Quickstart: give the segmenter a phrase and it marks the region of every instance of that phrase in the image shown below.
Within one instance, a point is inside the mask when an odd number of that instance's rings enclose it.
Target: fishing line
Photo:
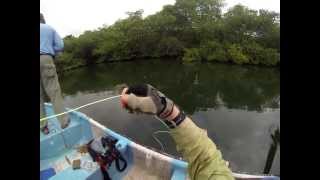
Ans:
[[[40,122],[45,121],[45,120],[60,116],[61,116],[68,113],[79,110],[79,109],[92,105],[105,101],[117,98],[121,96],[122,95],[116,95],[118,96],[114,96],[99,100],[89,103],[86,104],[75,108],[69,110],[61,113],[57,114],[42,118],[40,118]]]
[[[166,133],[170,134],[170,132],[168,131],[161,131],[159,130],[154,132],[153,131],[152,136],[156,142],[160,145],[162,151],[165,152],[165,149],[162,143],[155,135],[159,133]],[[162,120],[156,116],[154,116],[156,119],[160,121],[163,125],[169,129],[169,126],[162,121],[164,120]]]
[[[152,133],[152,137],[158,142],[160,146],[162,151],[165,152],[165,149],[162,143],[161,142],[155,135],[161,133],[166,133],[170,134],[170,132],[168,131],[156,131]]]
[[[40,118],[40,122],[53,118],[61,116],[68,113],[76,111],[85,107],[87,107],[101,102],[111,100],[116,98],[121,97],[121,95],[117,95],[115,96],[114,96],[106,98],[92,102],[88,103],[83,105],[69,110],[61,113],[57,114],[42,118]],[[152,133],[152,136],[155,140],[160,146],[162,151],[165,151],[165,149],[162,143],[161,142],[155,135],[161,133],[171,133],[168,131],[156,131]],[[154,116],[156,119],[160,121],[163,125],[169,129],[169,126],[166,124],[160,119],[156,116]],[[66,143],[65,144],[66,146]]]
[[[118,96],[114,96],[106,98],[99,100],[89,103],[86,104],[69,110],[61,113],[46,117],[42,118],[40,118],[40,122],[45,121],[45,120],[53,118],[64,115],[65,114],[78,110],[82,108],[87,107],[91,105],[92,105],[105,101],[117,98],[121,96],[122,95],[116,95]],[[64,133],[60,133],[62,137],[65,147],[66,148],[68,148],[68,146],[65,140],[65,138],[63,134]]]

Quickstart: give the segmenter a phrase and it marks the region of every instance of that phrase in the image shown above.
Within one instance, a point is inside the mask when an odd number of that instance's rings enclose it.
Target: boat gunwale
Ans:
[[[130,142],[129,146],[133,146],[131,147],[136,149],[146,153],[146,154],[155,156],[169,162],[170,163],[174,162],[176,166],[179,166],[176,168],[187,168],[188,164],[189,163],[185,162],[181,157],[181,159],[174,156],[161,151],[162,150],[154,150],[155,148],[150,147],[137,143],[131,139],[108,128],[90,117],[84,113],[79,111],[75,111],[73,112],[69,112],[71,113],[81,117],[81,116],[89,122],[91,126],[93,125],[104,130],[110,131],[116,135],[126,139]],[[232,172],[233,177],[236,179],[255,179],[272,178],[281,180],[280,179],[280,177],[274,175],[268,174],[262,174],[250,175],[252,174],[237,172],[239,173]],[[52,107],[52,103],[45,103],[46,106]],[[69,107],[65,109],[69,110]]]
[[[150,148],[150,147],[139,144],[127,137],[121,134],[121,135],[115,132],[117,134],[126,138],[131,141],[130,146],[131,146],[136,149],[155,156],[161,158],[170,162],[173,160],[178,161],[182,161],[180,162],[185,163],[186,166],[189,164],[183,160],[179,159],[172,155],[166,153],[159,150],[152,150],[155,148]],[[279,177],[272,175],[265,174],[257,175],[253,175],[245,173],[238,173],[232,172],[233,177],[240,179],[245,179],[249,178],[250,179],[254,179],[259,178],[259,179],[263,178],[267,178],[267,177],[271,178],[272,177],[280,179]],[[87,117],[88,121],[98,127],[104,130],[111,130],[93,119],[82,113],[83,115]]]

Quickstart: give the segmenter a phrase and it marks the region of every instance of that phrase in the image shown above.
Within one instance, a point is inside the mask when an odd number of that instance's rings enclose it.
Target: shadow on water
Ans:
[[[272,166],[264,164],[270,148],[270,132],[267,130],[280,124],[280,74],[278,69],[249,66],[241,66],[226,64],[185,64],[169,61],[147,61],[142,61],[105,64],[101,64],[87,68],[83,68],[65,73],[60,80],[67,107],[75,107],[96,100],[117,94],[115,87],[120,84],[150,83],[176,102],[180,107],[192,117],[197,125],[207,130],[209,136],[217,145],[222,152],[225,159],[229,160],[232,169],[236,171],[260,173],[267,170],[274,174],[280,174],[280,161],[277,157],[279,153],[275,153],[276,158],[271,162]],[[81,111],[114,130],[138,142],[156,148],[160,147],[152,138],[152,133],[157,130],[164,129],[162,125],[152,117],[143,115],[138,116],[127,113],[121,109],[117,100],[96,105]],[[169,135],[161,135],[159,138],[165,146],[166,152],[175,155],[180,155],[176,152],[174,143]]]

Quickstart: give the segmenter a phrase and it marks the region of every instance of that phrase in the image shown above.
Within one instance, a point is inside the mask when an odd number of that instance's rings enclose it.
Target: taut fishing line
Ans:
[[[86,104],[73,109],[71,109],[67,111],[54,115],[42,118],[40,118],[40,122],[45,120],[60,116],[71,112],[76,111],[82,108],[92,105],[105,101],[117,98],[121,96],[122,95],[116,95],[118,96],[114,96],[99,100],[89,103]]]
[[[118,95],[114,96],[106,98],[92,102],[86,104],[69,110],[61,113],[57,114],[42,118],[40,118],[40,122],[53,118],[61,116],[65,114],[67,114],[71,112],[76,111],[82,108],[88,107],[88,106],[92,105],[105,101],[111,100],[116,98],[121,97],[121,95]],[[168,131],[156,131],[152,133],[152,136],[155,140],[160,146],[162,151],[165,151],[163,144],[161,142],[155,135],[161,133],[171,133]],[[160,119],[156,116],[154,116],[156,119],[160,121],[163,125],[169,129],[168,125],[167,125]]]
[[[42,118],[40,118],[40,122],[44,121],[48,119],[54,118],[68,113],[78,110],[82,108],[87,107],[91,105],[93,105],[101,102],[106,101],[120,97],[122,95],[116,95],[118,96],[114,96],[106,98],[99,100],[89,103],[86,104],[69,110],[61,113],[46,117]],[[68,146],[65,140],[65,138],[62,132],[61,134],[62,138],[64,142],[65,147],[68,148]]]

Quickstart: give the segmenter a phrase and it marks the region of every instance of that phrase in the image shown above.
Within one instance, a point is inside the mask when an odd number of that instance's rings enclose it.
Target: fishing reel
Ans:
[[[127,162],[121,154],[116,148],[116,144],[118,141],[117,139],[111,136],[105,136],[98,138],[91,141],[87,144],[87,147],[88,151],[94,162],[97,162],[100,166],[100,168],[106,180],[110,178],[107,172],[107,170],[111,165],[114,161],[116,169],[120,172],[122,172],[125,170],[127,166]],[[123,165],[121,168],[120,164],[120,160],[121,161]]]

